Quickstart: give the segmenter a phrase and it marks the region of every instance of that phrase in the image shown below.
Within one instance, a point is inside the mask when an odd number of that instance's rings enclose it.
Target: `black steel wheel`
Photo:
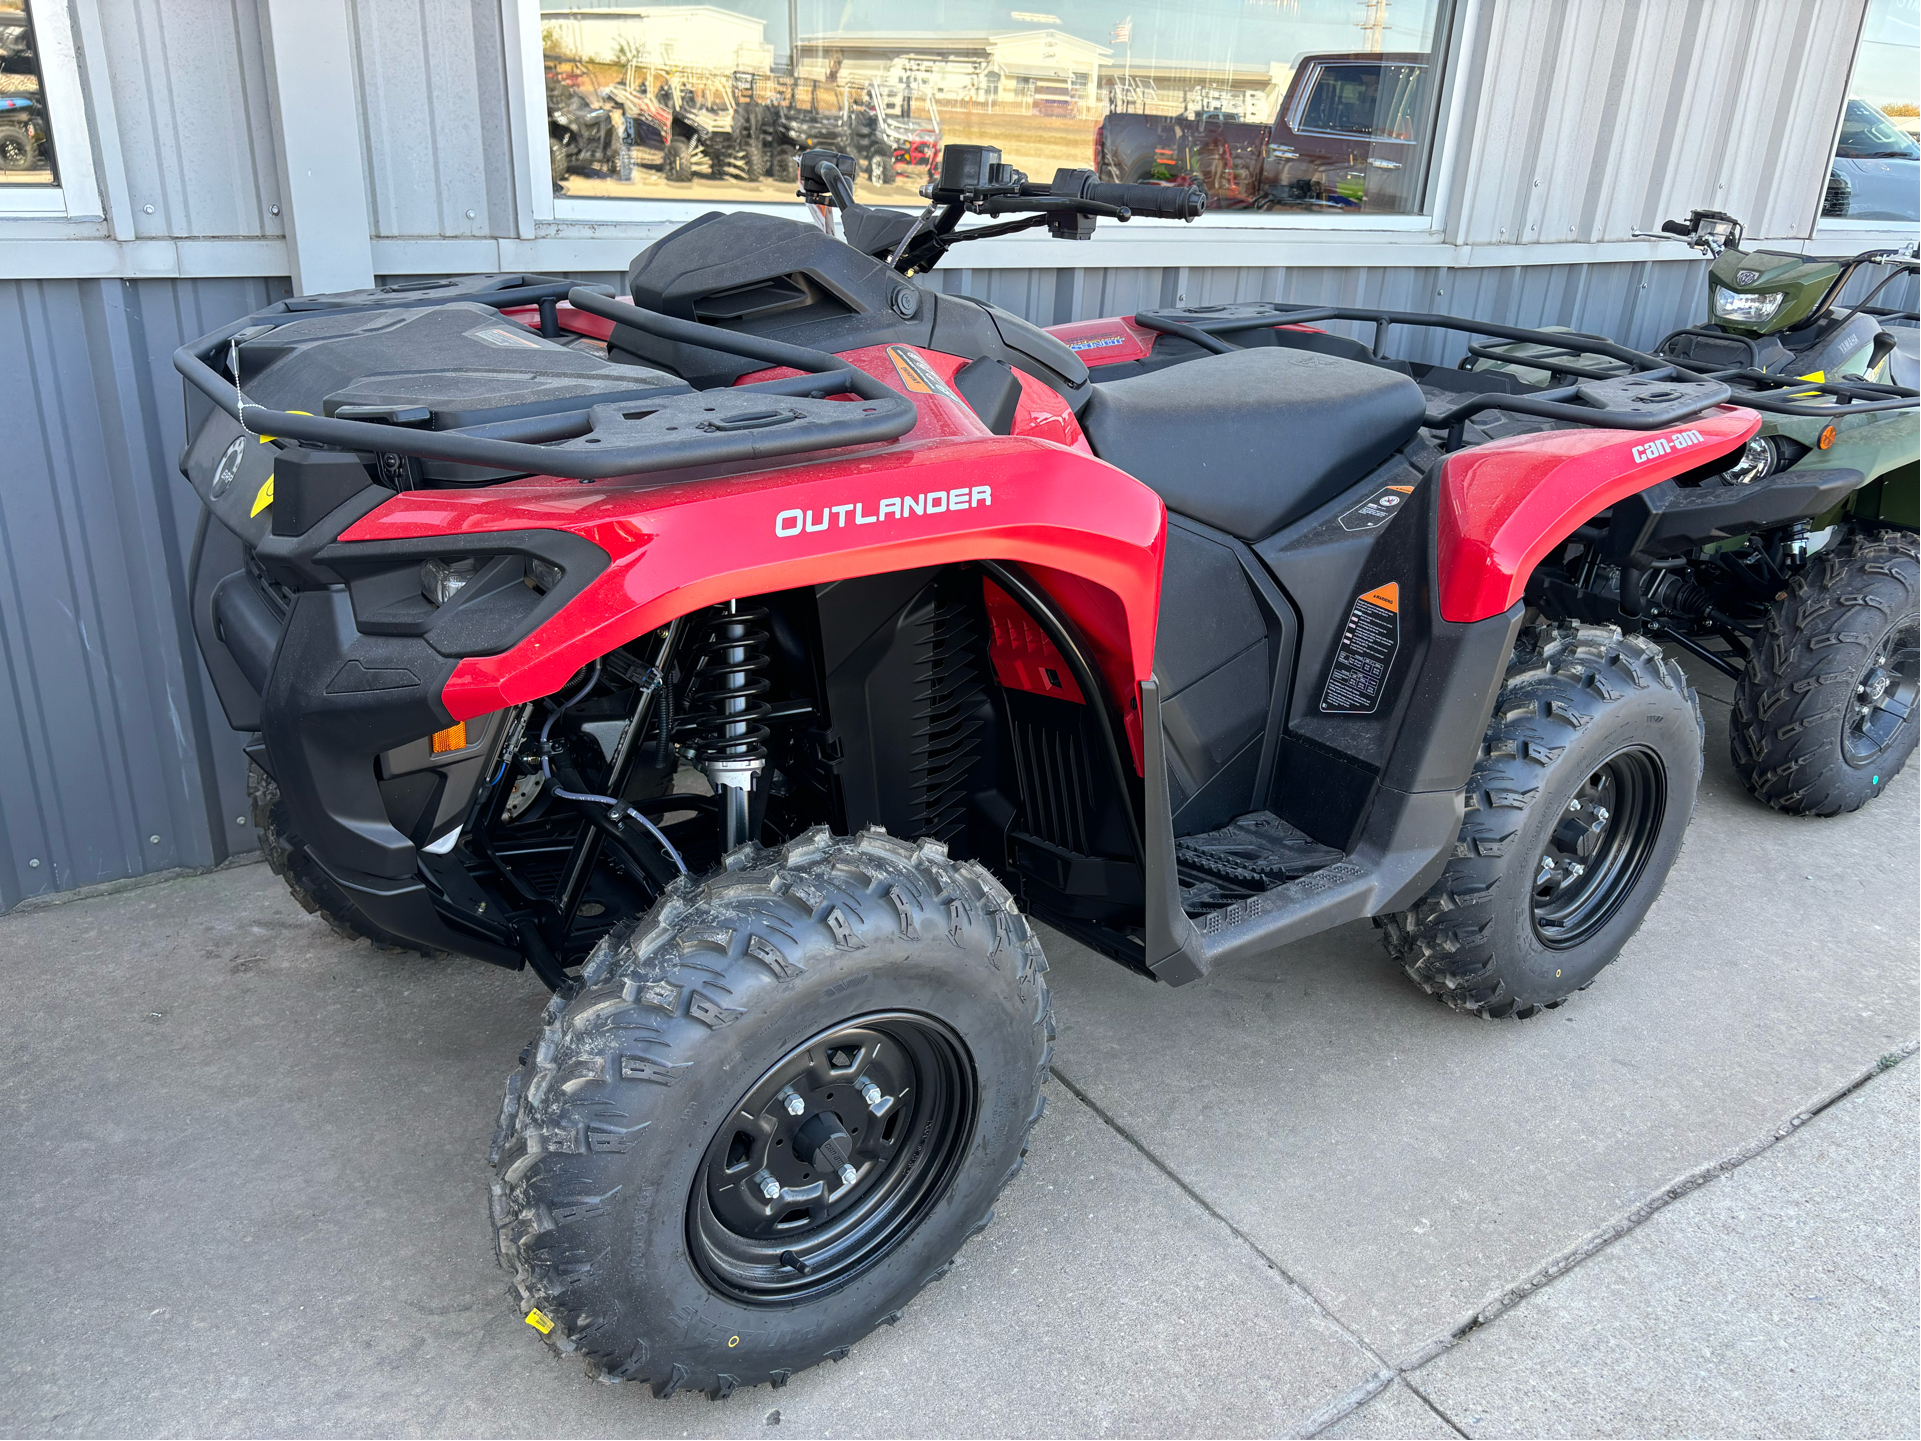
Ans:
[[[1054,1030],[1041,948],[1008,892],[978,863],[951,860],[938,842],[907,843],[874,829],[843,839],[818,826],[775,852],[742,845],[709,877],[675,882],[652,911],[611,931],[582,967],[578,994],[557,994],[509,1084],[495,1141],[492,1210],[499,1256],[521,1298],[520,1312],[558,1351],[584,1359],[606,1380],[641,1380],[663,1396],[685,1388],[718,1397],[835,1359],[944,1273],[963,1243],[991,1221],[996,1198],[1019,1172],[1041,1104]]]
[[[1545,625],[1522,635],[1466,788],[1463,824],[1452,856],[1432,888],[1408,910],[1378,918],[1389,952],[1419,986],[1457,1010],[1492,1018],[1525,1019],[1587,987],[1621,952],[1658,896],[1691,817],[1703,767],[1699,705],[1683,674],[1651,641],[1606,626]]]
[[[1534,929],[1544,945],[1560,951],[1581,944],[1608,922],[1639,881],[1660,830],[1666,807],[1666,777],[1659,758],[1645,747],[1634,747],[1605,759],[1576,790],[1536,861],[1530,908]]]
[[[1921,689],[1921,628],[1911,618],[1886,639],[1855,684],[1843,729],[1842,744],[1844,760],[1855,769],[1876,768],[1899,742],[1914,718],[1917,694]]]
[[[689,1207],[689,1248],[702,1277],[723,1293],[751,1303],[787,1303],[836,1288],[883,1256],[943,1192],[973,1132],[978,1095],[971,1058],[953,1030],[932,1017],[896,1012],[861,1017],[822,1033],[783,1057],[745,1095],[710,1143]]]
[[[1737,684],[1730,715],[1730,749],[1735,766],[1750,794],[1776,810],[1798,815],[1831,816],[1858,809],[1879,794],[1907,762],[1921,736],[1921,655],[1921,544],[1912,532],[1853,533],[1813,558],[1770,609],[1766,629]]]

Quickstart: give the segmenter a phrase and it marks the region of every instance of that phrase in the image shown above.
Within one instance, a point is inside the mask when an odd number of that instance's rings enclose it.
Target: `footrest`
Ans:
[[[1244,815],[1216,831],[1176,839],[1175,848],[1183,910],[1190,916],[1203,915],[1310,874],[1344,859],[1343,852],[1313,840],[1305,833],[1266,811]]]

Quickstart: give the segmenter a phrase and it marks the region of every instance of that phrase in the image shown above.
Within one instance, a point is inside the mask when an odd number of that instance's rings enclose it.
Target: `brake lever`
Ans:
[[[1067,212],[1125,221],[1131,218],[1133,212],[1126,207],[1072,197],[1007,195],[990,197],[974,206],[977,213],[993,216],[1021,212],[1041,214]]]

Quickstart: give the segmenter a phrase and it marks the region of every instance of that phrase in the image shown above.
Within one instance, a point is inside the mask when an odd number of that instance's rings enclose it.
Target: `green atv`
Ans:
[[[1917,617],[1921,434],[1917,427],[1918,314],[1870,304],[1896,277],[1917,270],[1916,246],[1831,258],[1743,248],[1741,223],[1722,212],[1699,210],[1645,238],[1675,238],[1708,255],[1712,323],[1675,330],[1655,350],[1681,376],[1727,382],[1734,402],[1761,411],[1764,424],[1731,464],[1677,481],[1701,491],[1694,501],[1724,511],[1717,540],[1681,546],[1646,567],[1607,555],[1604,544],[1574,558],[1570,580],[1596,615],[1685,649],[1735,680],[1729,738],[1736,768],[1753,796],[1783,813],[1829,816],[1857,809],[1879,793],[1915,749],[1921,693],[1921,621]],[[1476,346],[1464,367],[1501,371],[1529,385],[1626,373],[1621,363],[1580,350],[1572,331],[1566,351],[1538,345]],[[1889,270],[1860,303],[1843,308],[1841,293],[1858,270],[1872,264]]]

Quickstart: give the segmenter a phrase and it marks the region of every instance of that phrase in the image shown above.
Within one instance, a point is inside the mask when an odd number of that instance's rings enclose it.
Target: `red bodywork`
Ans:
[[[1442,617],[1449,622],[1472,622],[1502,613],[1519,600],[1536,563],[1587,519],[1623,498],[1696,467],[1745,443],[1761,427],[1758,413],[1740,407],[1722,406],[1669,430],[1649,432],[1585,429],[1560,430],[1493,442],[1449,456],[1443,465],[1438,540],[1439,605]]]
[[[945,384],[963,360],[907,346],[858,349],[843,358],[911,395],[922,414],[914,432],[887,447],[847,450],[797,464],[710,479],[579,482],[539,476],[471,491],[425,490],[400,493],[342,534],[344,543],[534,529],[577,533],[607,552],[611,564],[559,615],[504,654],[462,660],[441,695],[452,718],[464,720],[556,692],[590,661],[678,616],[732,598],[911,568],[989,559],[1020,563],[1078,629],[1121,710],[1137,768],[1141,758],[1139,685],[1151,676],[1164,542],[1165,509],[1155,492],[1091,455],[1064,402],[1047,387],[1024,385],[1020,417],[1030,434],[993,436]],[[902,350],[917,358],[938,383],[917,391],[902,381]]]
[[[593,659],[682,614],[731,598],[910,568],[986,559],[1019,562],[1080,631],[1122,712],[1137,770],[1143,759],[1138,686],[1152,674],[1166,511],[1152,490],[1093,456],[1067,401],[1026,374],[1012,435],[993,436],[950,386],[964,358],[896,344],[851,350],[842,358],[913,398],[921,415],[913,431],[890,446],[849,450],[742,475],[677,481],[576,482],[540,476],[478,490],[405,492],[360,520],[340,538],[351,542],[532,529],[571,530],[605,550],[612,563],[564,612],[507,653],[462,660],[441,697],[451,716],[463,720],[556,692]],[[1615,502],[1740,446],[1760,428],[1757,413],[1726,405],[1666,432],[1565,429],[1490,443],[1448,457],[1442,470],[1437,571],[1442,618],[1460,624],[1500,615],[1520,599],[1535,564],[1583,522]],[[1003,684],[1057,695],[1045,672],[1065,677],[1065,662],[1031,623],[1015,632],[1012,600],[990,584],[987,597],[996,632],[992,658]],[[1121,317],[1052,327],[1092,365],[1142,359],[1159,335]],[[612,323],[562,306],[562,327],[604,341]],[[741,378],[742,383],[792,374],[776,367]],[[506,311],[533,326],[536,311]]]

